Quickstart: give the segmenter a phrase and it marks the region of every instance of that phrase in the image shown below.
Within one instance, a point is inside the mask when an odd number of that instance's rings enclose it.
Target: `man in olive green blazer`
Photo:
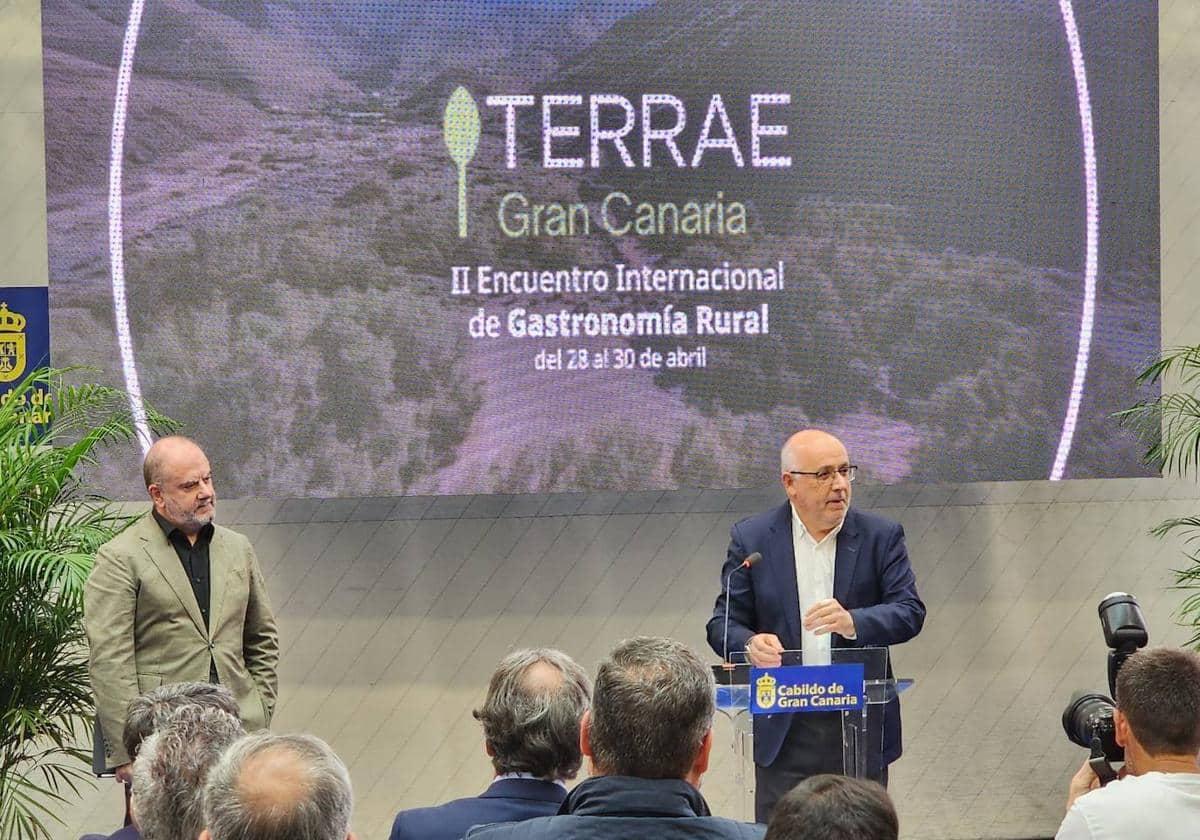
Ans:
[[[266,595],[265,582],[248,538],[212,523],[216,499],[209,462],[197,444],[178,435],[157,440],[145,458],[144,476],[154,509],[97,551],[94,567],[86,583],[84,624],[90,645],[89,669],[101,727],[105,737],[106,763],[124,781],[131,757],[125,754],[122,738],[128,704],[137,695],[163,684],[204,681],[218,682],[234,693],[247,732],[268,727],[276,703],[278,647],[277,626]]]

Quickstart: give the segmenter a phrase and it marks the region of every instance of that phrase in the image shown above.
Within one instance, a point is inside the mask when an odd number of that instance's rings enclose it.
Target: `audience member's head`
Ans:
[[[513,652],[504,658],[492,676],[484,704],[473,713],[483,726],[487,751],[498,774],[527,773],[545,780],[564,780],[574,778],[582,762],[579,744],[579,720],[588,707],[591,686],[586,673],[567,654],[551,649],[527,649]]]
[[[205,831],[199,836],[204,840],[344,840],[349,837],[353,798],[349,775],[343,763],[325,742],[311,735],[285,735],[263,732],[247,736],[230,747],[210,775],[204,793]]]
[[[1139,750],[1151,759],[1169,756],[1185,757],[1194,760],[1200,749],[1200,655],[1189,651],[1171,648],[1152,648],[1139,651],[1128,658],[1122,666],[1117,676],[1115,721],[1117,738],[1127,749],[1127,765],[1133,774],[1145,771],[1137,765]]]
[[[764,840],[896,840],[899,831],[897,814],[886,790],[876,782],[835,775],[819,775],[807,778],[780,799],[773,813]]]
[[[245,733],[237,718],[216,708],[185,704],[171,713],[144,741],[133,766],[132,811],[142,837],[146,840],[193,840],[203,828],[203,790],[207,775],[226,747]]]
[[[127,755],[135,759],[143,741],[166,721],[176,709],[189,705],[216,708],[240,720],[240,712],[237,703],[229,689],[218,684],[190,682],[165,685],[151,690],[138,696],[129,704],[122,739]]]
[[[714,681],[710,670],[690,648],[666,638],[639,637],[620,643],[598,669],[590,712],[585,716],[580,737],[584,753],[590,757],[596,773],[653,779],[682,778],[697,786],[701,775],[706,771],[712,742],[711,727],[714,708]]]

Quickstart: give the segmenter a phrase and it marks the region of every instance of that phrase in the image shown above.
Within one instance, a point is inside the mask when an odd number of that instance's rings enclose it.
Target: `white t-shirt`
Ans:
[[[1139,776],[1121,779],[1079,797],[1067,813],[1056,835],[1056,840],[1139,840],[1180,840],[1200,837],[1200,773],[1172,773],[1150,772]]]

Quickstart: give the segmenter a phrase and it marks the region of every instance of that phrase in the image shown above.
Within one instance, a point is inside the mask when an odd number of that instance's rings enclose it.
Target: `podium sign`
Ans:
[[[782,666],[771,668],[753,668],[738,651],[733,653],[730,660],[713,666],[716,709],[732,723],[733,747],[737,760],[734,780],[740,792],[742,816],[753,820],[755,767],[753,759],[753,729],[769,715],[811,712],[835,712],[840,719],[843,774],[864,779],[872,767],[882,767],[883,741],[883,707],[912,685],[912,680],[895,680],[890,672],[887,648],[832,648],[832,664],[803,665],[804,655],[800,650],[781,651]],[[869,707],[876,706],[875,713],[868,716]]]
[[[752,715],[816,712],[861,712],[866,708],[864,664],[860,663],[754,668],[750,670],[750,710]]]

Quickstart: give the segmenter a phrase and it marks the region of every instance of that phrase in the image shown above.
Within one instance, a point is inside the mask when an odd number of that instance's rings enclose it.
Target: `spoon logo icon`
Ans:
[[[445,108],[443,120],[444,139],[451,158],[456,163],[458,174],[458,236],[466,239],[468,226],[467,217],[466,167],[476,153],[481,130],[479,113],[474,99],[464,87],[459,86],[452,94]]]

